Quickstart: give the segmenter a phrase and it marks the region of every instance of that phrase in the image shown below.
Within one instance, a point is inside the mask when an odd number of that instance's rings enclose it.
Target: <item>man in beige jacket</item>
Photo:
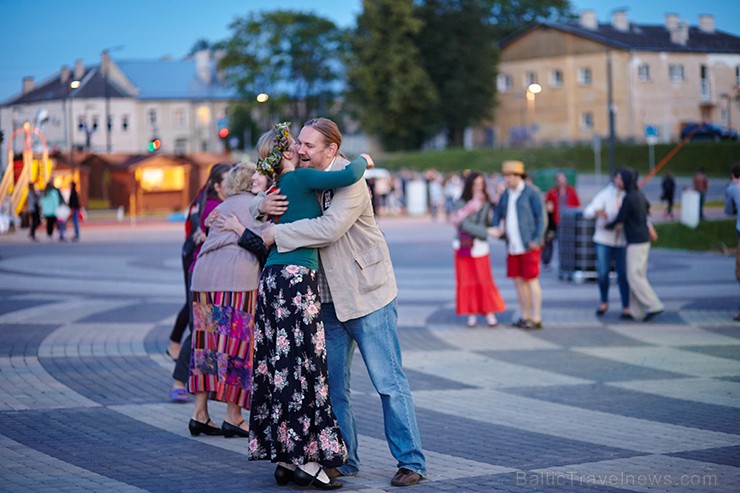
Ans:
[[[375,220],[365,179],[347,187],[324,191],[320,198],[324,211],[322,217],[277,225],[264,237],[268,244],[272,239],[281,253],[303,247],[320,248],[320,291],[326,338],[328,373],[331,403],[348,449],[348,463],[336,470],[327,470],[331,477],[357,474],[359,466],[357,435],[350,397],[350,370],[355,347],[359,347],[372,382],[382,401],[386,437],[392,454],[396,458],[398,470],[390,483],[396,487],[417,484],[427,472],[410,389],[402,368],[401,353],[397,330],[397,286],[387,244]],[[306,121],[295,144],[303,165],[322,170],[342,169],[349,162],[340,155],[341,135],[335,123],[325,117]],[[286,208],[284,196],[271,195],[253,204],[260,214],[281,214]]]

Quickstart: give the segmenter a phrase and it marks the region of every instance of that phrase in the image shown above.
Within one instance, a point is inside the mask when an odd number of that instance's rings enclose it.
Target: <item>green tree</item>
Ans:
[[[270,98],[267,107],[268,118],[281,119],[286,118],[301,122],[332,104],[339,89],[342,78],[342,66],[339,62],[346,47],[345,33],[329,20],[312,14],[285,10],[270,11],[235,19],[230,26],[232,37],[222,43],[225,53],[220,63],[220,68],[225,69],[227,78],[245,99],[253,104],[257,94],[266,93]]]
[[[356,116],[365,131],[378,137],[389,150],[418,149],[433,128],[431,113],[437,100],[437,94],[423,65],[419,63],[420,53],[415,40],[423,25],[414,15],[413,0],[363,0],[363,14],[358,17],[356,30],[351,40],[352,57],[348,58],[348,96],[354,107]]]
[[[435,87],[439,98],[433,114],[440,128],[445,128],[449,142],[454,146],[462,146],[465,129],[491,116],[495,101],[495,82],[497,73],[498,51],[496,44],[496,33],[489,21],[488,8],[481,0],[426,0],[418,5],[416,12],[424,26],[418,37],[421,60]]]
[[[555,20],[561,18],[569,18],[573,16],[572,7],[569,0],[481,0],[482,4],[489,10],[491,22],[496,32],[496,38],[500,40],[531,23],[544,20]]]

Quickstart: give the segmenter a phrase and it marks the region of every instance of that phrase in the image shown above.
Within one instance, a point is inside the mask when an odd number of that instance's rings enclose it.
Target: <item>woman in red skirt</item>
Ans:
[[[451,221],[457,228],[457,237],[454,243],[455,251],[456,293],[456,315],[468,315],[467,327],[476,327],[478,314],[484,314],[489,327],[495,327],[498,323],[495,313],[505,311],[505,304],[498,289],[494,283],[491,268],[488,241],[492,207],[483,174],[472,170],[466,176],[463,190],[458,209],[451,215]]]

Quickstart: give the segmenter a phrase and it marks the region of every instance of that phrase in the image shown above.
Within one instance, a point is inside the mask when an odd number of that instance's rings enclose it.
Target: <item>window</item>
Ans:
[[[644,63],[638,66],[638,80],[643,81],[649,81],[650,79],[650,68],[648,64]]]
[[[121,121],[122,130],[125,132],[128,131],[129,127],[129,116],[127,115],[123,115]]]
[[[683,64],[669,64],[669,77],[671,81],[685,81],[684,69]]]
[[[500,93],[510,92],[513,88],[513,83],[511,75],[500,73],[502,74],[498,74],[497,81],[497,88]]]
[[[532,84],[538,83],[537,82],[537,76],[535,72],[527,72],[525,75],[525,88]]]
[[[156,110],[152,109],[151,108],[148,112],[148,120],[151,128],[156,128],[157,124],[157,114]]]
[[[176,128],[183,128],[187,127],[187,122],[186,113],[183,108],[176,108],[173,112],[173,126]]]
[[[736,84],[740,85],[740,66],[736,66],[735,70]]]
[[[578,81],[581,85],[591,85],[592,81],[592,73],[590,68],[586,67],[579,68]]]
[[[561,87],[563,83],[563,76],[562,71],[558,69],[555,69],[551,71],[550,76],[550,85],[553,87]]]
[[[593,129],[594,124],[593,119],[593,112],[585,112],[581,114],[581,120],[580,124],[581,130],[589,130]]]

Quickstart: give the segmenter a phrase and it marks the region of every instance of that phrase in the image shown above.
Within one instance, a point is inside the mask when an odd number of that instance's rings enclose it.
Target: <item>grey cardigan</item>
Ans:
[[[238,246],[238,235],[231,231],[210,229],[206,240],[203,244],[196,262],[191,281],[191,290],[195,292],[208,292],[221,291],[240,292],[256,290],[259,284],[260,268],[258,261],[252,253]],[[242,224],[259,235],[265,225],[256,222],[249,211],[249,205],[255,196],[251,193],[243,192],[230,196],[215,208],[223,216],[232,211]]]

